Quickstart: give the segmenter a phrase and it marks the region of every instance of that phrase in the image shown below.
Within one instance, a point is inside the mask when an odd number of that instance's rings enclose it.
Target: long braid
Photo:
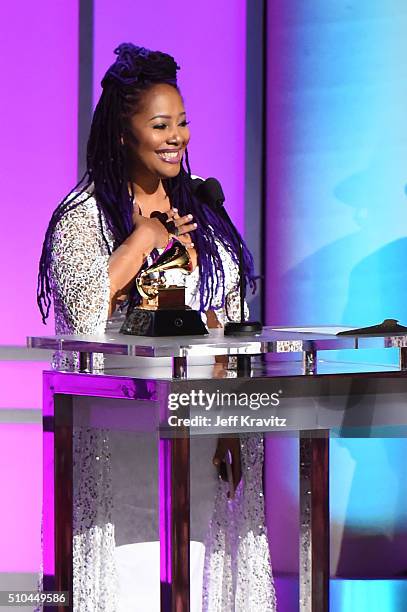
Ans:
[[[129,118],[135,113],[144,92],[155,83],[166,83],[177,88],[176,79],[177,65],[172,57],[164,53],[155,52],[123,42],[115,51],[118,57],[102,79],[102,94],[94,112],[87,149],[87,171],[75,187],[62,201],[53,213],[45,235],[39,266],[37,300],[44,324],[48,318],[51,302],[51,280],[50,273],[53,237],[57,225],[65,214],[93,196],[96,201],[102,235],[109,253],[112,253],[104,230],[103,219],[114,238],[113,250],[123,243],[133,230],[132,220],[134,195],[127,189],[130,182],[123,138]],[[182,165],[179,175],[162,181],[172,207],[177,207],[181,215],[192,213],[199,227],[190,234],[197,248],[200,277],[200,307],[203,311],[210,303],[213,296],[221,288],[223,304],[225,296],[224,271],[215,238],[219,238],[237,264],[238,243],[224,220],[208,207],[198,202],[191,191],[191,172],[187,150],[185,156],[186,170]],[[243,259],[246,279],[254,286],[253,259],[245,244],[243,244]],[[131,292],[132,302],[137,301],[133,285]],[[88,197],[81,197],[86,192]]]

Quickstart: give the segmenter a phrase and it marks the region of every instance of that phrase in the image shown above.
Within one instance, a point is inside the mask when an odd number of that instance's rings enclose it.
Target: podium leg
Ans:
[[[304,351],[302,355],[303,373],[306,375],[313,375],[317,374],[317,351],[314,349],[309,349]]]
[[[176,437],[169,439],[159,439],[159,493],[160,515],[160,572],[161,594],[161,612],[189,612],[190,608],[190,449],[189,428],[185,427],[177,429],[175,433]],[[187,357],[173,357],[173,379],[187,379]]]
[[[252,371],[252,355],[237,355],[237,377],[251,377]]]
[[[329,612],[329,579],[330,575],[329,558],[329,431],[321,430],[316,432],[306,431],[300,433],[300,582],[300,612]]]
[[[407,370],[407,347],[400,347],[399,350],[399,368],[404,371]]]
[[[188,434],[183,437],[160,440],[159,476],[160,488],[160,564],[161,600],[161,612],[189,612],[190,608],[190,442]]]
[[[172,357],[172,372],[173,378],[178,379],[187,379],[187,359],[184,355],[183,357]]]

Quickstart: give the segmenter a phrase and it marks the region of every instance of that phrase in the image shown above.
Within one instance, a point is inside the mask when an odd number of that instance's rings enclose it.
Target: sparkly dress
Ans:
[[[262,485],[263,441],[261,434],[241,435],[242,478],[232,502],[227,499],[228,484],[219,479],[205,547],[202,612],[275,612],[276,604],[265,521]],[[115,563],[115,538],[112,508],[112,485],[109,464],[109,434],[102,430],[75,428],[73,441],[74,467],[73,556],[74,612],[116,612],[118,584]],[[99,212],[94,198],[85,193],[77,198],[79,205],[65,214],[58,224],[53,239],[51,268],[56,334],[90,334],[105,333],[108,317],[109,303],[108,250],[105,239],[113,248],[113,238]],[[221,243],[217,241],[225,272],[226,293],[230,298],[237,289],[238,269]],[[186,279],[186,302],[193,308],[199,308],[199,272],[198,267]],[[221,323],[238,316],[235,299],[228,300],[231,305],[227,312],[221,305],[222,295],[214,297],[211,306]],[[54,367],[73,369],[77,368],[77,356],[60,353],[54,357]],[[95,366],[103,369],[103,355]]]

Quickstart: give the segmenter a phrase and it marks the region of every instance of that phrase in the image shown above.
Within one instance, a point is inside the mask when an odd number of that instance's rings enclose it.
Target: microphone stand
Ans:
[[[263,328],[262,324],[257,321],[245,321],[244,303],[245,297],[245,280],[243,268],[243,248],[240,236],[228,214],[221,200],[217,200],[217,210],[230,227],[239,245],[238,258],[239,256],[239,284],[240,306],[240,322],[226,322],[224,329],[224,336],[236,336],[255,335],[260,334]]]
[[[192,191],[198,199],[216,211],[226,222],[229,226],[239,246],[238,250],[239,270],[240,319],[240,322],[226,322],[224,329],[224,336],[237,336],[256,335],[261,333],[263,328],[262,324],[257,321],[245,321],[244,303],[245,297],[245,281],[243,263],[243,246],[240,236],[224,206],[225,197],[221,186],[218,180],[214,178],[202,179],[198,177],[192,179]],[[238,356],[238,360],[242,361],[246,356]]]

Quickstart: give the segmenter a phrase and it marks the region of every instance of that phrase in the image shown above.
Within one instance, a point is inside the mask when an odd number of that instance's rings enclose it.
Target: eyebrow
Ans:
[[[168,115],[159,114],[154,116],[150,119],[150,121],[155,119],[158,118],[162,118],[171,119],[171,117],[172,116]],[[184,111],[180,113],[179,116],[186,115],[186,112]]]

